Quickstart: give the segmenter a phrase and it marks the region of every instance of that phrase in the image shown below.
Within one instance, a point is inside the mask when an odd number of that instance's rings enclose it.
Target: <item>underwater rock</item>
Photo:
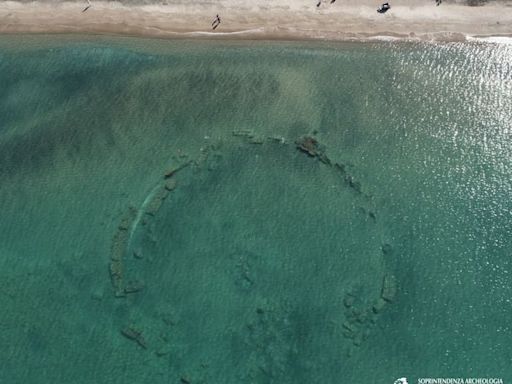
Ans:
[[[175,314],[169,313],[164,313],[166,314],[162,314],[162,320],[166,326],[173,326],[177,324],[178,321]]]
[[[376,301],[373,305],[372,309],[375,314],[377,314],[381,312],[383,310],[387,303],[388,302],[381,297],[376,300]]]
[[[123,257],[125,250],[126,244],[128,240],[129,236],[128,232],[125,230],[118,230],[114,236],[112,241],[111,250],[111,261],[121,261]]]
[[[387,255],[392,253],[393,249],[391,245],[387,243],[384,243],[381,248],[384,255]]]
[[[350,175],[346,175],[345,177],[345,181],[349,186],[351,188],[355,190],[356,192],[361,193],[361,186],[360,182],[354,180],[354,178]]]
[[[169,194],[169,190],[164,186],[159,189],[148,204],[146,208],[145,213],[154,217],[160,208],[163,202],[168,195]]]
[[[258,137],[254,137],[248,142],[251,144],[264,144],[264,138]]]
[[[110,257],[111,261],[109,266],[110,276],[115,295],[117,297],[123,297],[125,293],[123,286],[123,266],[122,262],[124,254],[126,250],[126,246],[129,239],[129,230],[137,216],[137,209],[131,206],[130,206],[127,212],[122,216],[116,232],[113,237],[111,247]]]
[[[357,337],[359,330],[354,328],[355,329],[351,329],[347,327],[343,327],[343,331],[342,333],[344,337],[348,339],[352,339],[352,340]]]
[[[254,137],[254,133],[252,131],[243,129],[241,130],[236,130],[232,132],[233,137],[234,136],[241,137],[253,138]]]
[[[134,207],[130,206],[128,210],[122,217],[118,227],[121,230],[128,230],[131,226],[137,215],[137,209]]]
[[[355,320],[356,319],[363,313],[363,309],[355,307],[352,307],[349,313],[350,313],[351,317]]]
[[[147,349],[147,344],[143,336],[141,331],[137,329],[132,326],[127,326],[121,330],[121,334],[128,339],[133,341],[137,343],[140,346],[145,349]]]
[[[371,199],[373,196],[363,191],[362,184],[353,177],[349,172],[346,165],[341,163],[334,163],[335,169],[341,174],[346,185],[362,196],[367,199]],[[365,209],[368,213],[369,217],[375,220],[376,218],[375,212],[369,209]],[[325,164],[330,164],[329,158],[327,161],[329,161]]]
[[[141,291],[145,288],[145,284],[143,282],[135,280],[136,281],[130,281],[125,285],[124,289],[124,293],[129,294],[136,293]]]
[[[344,296],[343,302],[345,309],[345,320],[342,324],[342,333],[345,338],[352,340],[352,344],[358,348],[370,335],[371,329],[375,323],[377,318],[374,306],[357,296],[351,291]],[[383,298],[378,298],[381,300],[386,304]]]
[[[109,267],[110,274],[112,285],[114,289],[116,297],[120,297],[124,296],[123,283],[123,268],[121,260],[112,260]]]
[[[346,321],[342,324],[343,328],[344,328],[351,333],[356,333],[358,330],[357,326],[353,323],[349,321]]]
[[[346,172],[345,165],[340,163],[335,163],[334,166],[340,173],[345,174]]]
[[[397,283],[396,279],[393,275],[387,274],[386,276],[385,274],[383,281],[381,294],[381,298],[389,302],[393,301],[396,295],[397,291]]]
[[[201,147],[199,156],[193,161],[193,164],[198,167],[202,167],[203,165],[207,164],[209,159],[216,150],[214,145],[208,145],[210,146]]]
[[[355,336],[353,340],[353,345],[359,347],[362,343],[363,339],[363,335],[360,333]]]
[[[362,310],[355,318],[355,320],[357,323],[364,324],[369,320],[369,314],[366,310]]]
[[[286,142],[285,138],[281,136],[267,136],[267,140],[273,141],[281,144],[285,144]]]
[[[167,178],[165,179],[172,177],[175,173],[188,166],[193,162],[191,161],[185,161],[187,162],[183,162],[176,165],[170,166],[164,173],[164,178]]]
[[[155,350],[155,355],[158,357],[163,357],[171,353],[170,352],[170,351],[166,349],[161,349],[156,351]]]
[[[348,308],[349,308],[354,304],[355,300],[355,296],[352,295],[352,294],[348,294],[344,296],[343,302],[345,307]]]
[[[138,248],[134,250],[133,253],[134,258],[139,259],[139,260],[144,258],[142,251],[140,248]]]
[[[318,155],[319,151],[319,145],[318,141],[314,138],[309,136],[305,136],[300,138],[296,141],[297,148],[306,153],[312,157],[316,157]]]
[[[325,146],[320,144],[314,137],[308,136],[304,136],[300,138],[295,142],[298,149],[312,157],[315,157],[322,162],[328,165],[332,164],[329,159],[325,153]]]
[[[174,175],[179,169],[178,167],[169,167],[164,173],[164,178],[168,178]]]
[[[168,179],[165,184],[165,189],[168,189],[166,190],[171,191],[175,189],[177,185],[177,183],[175,179],[171,178],[172,179]]]

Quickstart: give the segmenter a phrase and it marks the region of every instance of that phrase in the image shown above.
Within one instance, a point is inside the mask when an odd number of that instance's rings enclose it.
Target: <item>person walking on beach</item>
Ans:
[[[221,22],[221,20],[218,14],[217,13],[216,17],[212,23],[212,29],[215,30]]]
[[[88,4],[82,11],[82,13],[87,11],[92,5],[90,1],[91,0],[87,0],[87,4]]]

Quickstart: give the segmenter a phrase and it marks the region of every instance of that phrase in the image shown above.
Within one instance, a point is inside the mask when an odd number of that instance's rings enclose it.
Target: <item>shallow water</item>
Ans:
[[[13,36],[0,38],[0,305],[0,382],[13,383],[175,383],[278,383],[391,382],[406,375],[411,383],[422,377],[498,377],[511,381],[511,274],[512,46],[495,44],[355,43],[204,42],[124,39]],[[297,149],[296,141],[307,136],[316,138],[318,157]],[[121,273],[109,276],[109,265]]]

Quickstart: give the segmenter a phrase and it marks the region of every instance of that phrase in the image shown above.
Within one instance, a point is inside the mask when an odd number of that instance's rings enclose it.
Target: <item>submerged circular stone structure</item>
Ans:
[[[117,319],[124,335],[151,351],[169,367],[170,375],[183,382],[259,383],[266,382],[292,383],[335,379],[350,355],[370,338],[386,305],[393,300],[396,285],[383,260],[382,235],[370,197],[364,193],[364,187],[353,180],[342,164],[331,163],[327,156],[311,150],[311,140],[307,151],[297,145],[268,140],[252,142],[242,139],[219,143],[209,148],[201,159],[179,170],[167,172],[167,178],[154,187],[137,215],[129,232],[123,264],[125,298],[120,300],[126,311],[120,311]],[[141,286],[138,282],[144,282],[144,289],[126,289]]]

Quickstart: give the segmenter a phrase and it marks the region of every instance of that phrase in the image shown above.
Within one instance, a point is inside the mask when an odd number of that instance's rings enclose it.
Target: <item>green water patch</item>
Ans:
[[[511,227],[511,83],[508,48],[470,44],[345,44],[257,42],[205,42],[26,36],[0,38],[0,304],[0,382],[74,383],[273,382],[392,382],[405,375],[411,383],[421,376],[510,376]]]

